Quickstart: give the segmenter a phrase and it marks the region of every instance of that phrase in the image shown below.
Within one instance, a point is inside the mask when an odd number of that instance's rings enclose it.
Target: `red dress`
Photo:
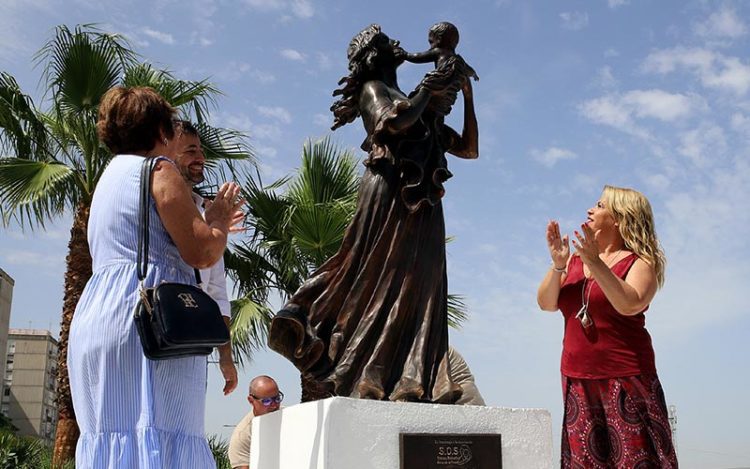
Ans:
[[[566,279],[561,288],[558,305],[565,319],[565,331],[561,364],[565,409],[562,433],[561,466],[565,468],[677,468],[677,462],[672,441],[665,398],[657,376],[651,338],[645,328],[645,310],[635,316],[623,316],[614,309],[595,280],[585,278],[581,258],[575,255],[570,262]],[[638,257],[631,254],[610,267],[613,273],[623,280]],[[593,324],[585,329],[575,316],[585,302]]]

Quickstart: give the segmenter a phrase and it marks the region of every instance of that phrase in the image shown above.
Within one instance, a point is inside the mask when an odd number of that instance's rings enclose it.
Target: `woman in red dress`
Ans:
[[[663,391],[657,376],[651,338],[645,327],[645,313],[658,288],[663,285],[665,258],[657,239],[651,207],[645,196],[635,190],[605,186],[601,199],[587,212],[588,218],[572,241],[576,252],[571,256],[568,235],[561,236],[557,221],[548,222],[546,237],[552,264],[538,290],[538,305],[545,311],[562,311],[565,321],[561,366],[565,412],[562,431],[561,468],[676,468],[677,464]]]

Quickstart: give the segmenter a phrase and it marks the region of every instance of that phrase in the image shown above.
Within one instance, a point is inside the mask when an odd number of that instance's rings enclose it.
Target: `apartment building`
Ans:
[[[5,377],[5,387],[2,398],[2,413],[7,416],[18,429],[18,434],[38,437],[48,444],[53,444],[57,418],[55,402],[58,347],[58,342],[47,330],[21,329],[9,329]]]
[[[5,376],[6,356],[9,324],[10,320],[11,307],[14,284],[14,280],[4,270],[0,269],[0,377]],[[3,392],[3,386],[0,382],[0,392]]]

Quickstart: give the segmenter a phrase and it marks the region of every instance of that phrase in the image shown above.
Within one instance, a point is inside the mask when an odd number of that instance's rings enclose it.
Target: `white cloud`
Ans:
[[[713,66],[715,59],[715,52],[706,49],[677,47],[672,49],[664,49],[655,51],[648,55],[641,66],[643,71],[664,74],[673,72],[679,67],[685,67],[703,72],[710,70]]]
[[[311,18],[315,14],[314,8],[312,4],[309,0],[293,0],[291,3],[291,8],[294,15],[300,18]]]
[[[141,33],[164,44],[170,45],[174,45],[175,43],[174,37],[170,34],[151,29],[151,28],[146,27],[141,30]]]
[[[587,12],[576,12],[564,12],[559,14],[562,21],[562,27],[566,29],[575,31],[580,30],[584,28],[588,25],[589,20]]]
[[[720,53],[706,49],[676,47],[678,48],[659,50],[650,54],[644,61],[641,67],[643,71],[662,74],[670,73],[680,69],[685,69],[697,76],[703,85],[708,88],[726,90],[739,95],[745,95],[750,89],[750,65],[743,63],[738,57],[727,57]]]
[[[579,111],[587,118],[597,123],[609,125],[617,128],[621,128],[627,125],[631,122],[631,112],[623,106],[620,99],[615,96],[606,96],[589,100],[579,105]]]
[[[277,157],[278,152],[276,148],[269,146],[256,145],[253,149],[254,149],[255,155],[262,160],[268,158],[272,159]]]
[[[604,66],[597,71],[597,75],[595,79],[595,83],[602,88],[608,89],[616,87],[618,83],[617,79],[613,76],[612,70],[610,66]]]
[[[196,32],[191,35],[191,43],[193,44],[197,44],[204,47],[212,45],[215,41],[202,35]]]
[[[254,68],[250,63],[231,61],[216,75],[226,81],[235,82],[247,76],[262,84],[266,84],[274,82],[276,78],[274,75],[268,72]]]
[[[178,8],[185,11],[190,20],[186,27],[191,32],[189,41],[190,45],[196,45],[202,47],[207,47],[213,45],[215,41],[212,38],[220,28],[216,24],[214,17],[218,11],[217,0],[194,0],[190,1],[180,0],[165,0],[161,1],[157,1],[155,7],[157,18],[163,21],[168,21],[174,18],[174,14],[173,9]]]
[[[276,81],[276,77],[272,73],[266,72],[259,70],[253,70],[248,74],[261,84],[268,84]]]
[[[694,95],[686,95],[678,93],[671,93],[657,89],[649,90],[637,90],[631,91],[622,96],[622,104],[627,108],[631,109],[633,114],[639,117],[653,118],[667,122],[675,120],[689,115],[698,108],[705,107],[703,101],[698,97]]]
[[[556,147],[550,147],[544,150],[532,149],[530,152],[531,157],[535,160],[548,168],[554,167],[559,161],[577,159],[577,155],[573,152],[569,150]]]
[[[605,58],[610,58],[617,57],[621,54],[614,48],[609,48],[605,50],[604,55]]]
[[[263,115],[263,116],[275,119],[285,124],[291,123],[292,117],[289,111],[282,107],[278,106],[274,107],[258,106],[256,108],[259,114]]]
[[[332,66],[332,61],[330,57],[326,54],[321,52],[317,52],[316,54],[318,67],[322,70],[329,70]]]
[[[284,58],[292,61],[305,62],[306,58],[305,54],[293,49],[284,49],[280,51],[280,55]]]
[[[293,17],[305,19],[312,18],[315,14],[315,9],[313,3],[309,0],[293,0],[289,1],[283,0],[244,0],[244,3],[251,8],[263,12],[277,12],[282,13],[281,20],[286,21]]]
[[[743,36],[747,33],[747,28],[742,19],[738,17],[735,11],[725,4],[721,9],[711,14],[707,20],[694,26],[695,33],[699,36],[707,38],[721,39],[725,38],[732,39],[736,39]]]
[[[608,6],[613,9],[621,6],[629,4],[629,0],[607,0]]]
[[[745,158],[738,158],[734,163],[723,168],[693,174],[687,182],[688,189],[682,189],[666,194],[660,218],[660,235],[669,259],[667,287],[659,300],[667,305],[659,307],[659,311],[678,311],[680,319],[669,326],[693,331],[745,314],[747,310],[745,298],[746,280],[750,274],[750,268],[745,257],[737,254],[746,251],[746,241],[750,235],[750,212],[739,207],[750,198],[750,166]],[[701,274],[696,277],[694,268],[701,265]],[[710,246],[710,249],[702,249],[697,246]]]
[[[332,118],[330,115],[318,113],[313,116],[313,123],[317,126],[323,126],[328,127],[333,124],[332,123]]]
[[[645,183],[649,189],[656,191],[658,190],[662,191],[668,189],[672,180],[667,175],[663,174],[659,174],[651,172],[647,172],[640,177]]]
[[[750,118],[738,112],[732,115],[731,120],[731,126],[733,130],[746,139],[750,139]]]
[[[0,61],[4,62],[19,59],[30,60],[37,46],[31,42],[32,34],[23,25],[29,22],[27,17],[32,16],[39,20],[49,21],[47,17],[54,8],[45,0],[22,1],[16,0],[2,0],[0,4]],[[6,63],[1,66],[6,69]]]
[[[253,8],[262,11],[268,11],[279,10],[285,7],[286,2],[281,0],[244,0],[244,3]]]
[[[283,133],[281,128],[277,125],[273,124],[258,124],[254,122],[247,116],[243,114],[228,114],[218,113],[220,114],[210,116],[215,119],[217,125],[238,130],[248,134],[253,142],[264,141],[279,141]]]
[[[681,155],[685,156],[696,166],[700,168],[705,168],[718,159],[722,158],[725,154],[727,150],[727,142],[724,132],[722,128],[712,124],[704,124],[697,128],[680,134],[680,145],[677,150]]]
[[[657,89],[649,90],[635,90],[622,94],[611,94],[586,101],[579,106],[579,111],[590,120],[594,122],[611,126],[632,133],[639,133],[634,125],[635,118],[650,118],[668,122],[687,117],[700,109],[705,109],[706,105],[700,96],[671,93]]]
[[[53,266],[59,267],[59,265],[64,265],[64,260],[65,254],[54,255],[50,254],[45,254],[35,251],[30,251],[17,249],[12,251],[8,250],[4,251],[2,256],[5,262],[10,265],[33,266],[42,266],[46,268]]]

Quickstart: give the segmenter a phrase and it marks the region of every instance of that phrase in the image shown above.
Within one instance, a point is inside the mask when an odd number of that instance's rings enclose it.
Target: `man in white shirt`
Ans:
[[[191,189],[205,180],[204,171],[205,160],[197,130],[189,121],[181,120],[175,120],[174,127],[177,142],[174,155],[169,155],[176,165]],[[199,270],[203,289],[216,301],[227,325],[229,328],[231,316],[230,304],[228,298],[224,265],[224,261],[221,259],[210,268]],[[219,365],[225,380],[225,385],[223,391],[226,396],[236,388],[238,379],[235,365],[232,357],[231,344],[219,347]],[[200,212],[204,211],[204,198],[193,191],[192,196]]]
[[[249,394],[247,398],[252,408],[250,412],[237,424],[230,440],[228,454],[232,469],[249,469],[251,436],[252,422],[253,417],[267,414],[278,410],[283,399],[283,393],[279,391],[277,383],[270,377],[262,375],[254,378],[251,382],[249,388]]]

